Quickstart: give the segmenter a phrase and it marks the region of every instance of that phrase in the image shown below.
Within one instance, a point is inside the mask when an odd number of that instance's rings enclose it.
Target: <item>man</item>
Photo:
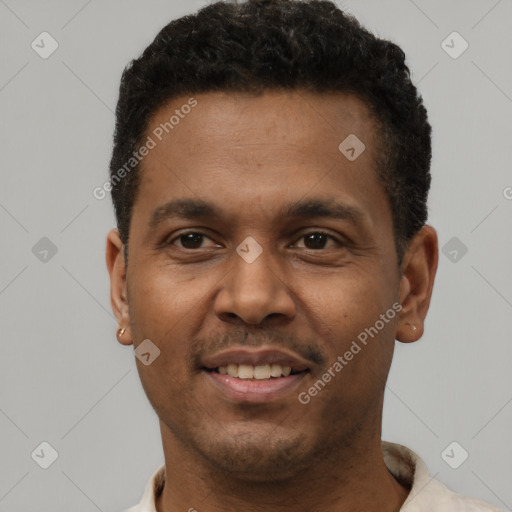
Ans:
[[[396,45],[373,36],[329,1],[253,0],[238,4],[218,2],[166,26],[142,55],[125,70],[122,78],[110,178],[118,228],[107,235],[107,264],[111,279],[111,302],[119,323],[118,342],[134,346],[142,385],[160,421],[165,464],[152,475],[140,504],[129,512],[224,511],[452,511],[496,510],[488,504],[455,494],[429,476],[424,463],[407,447],[380,441],[384,390],[396,340],[407,343],[421,338],[439,258],[436,230],[426,225],[431,153],[431,130],[422,101],[411,82],[403,53]]]

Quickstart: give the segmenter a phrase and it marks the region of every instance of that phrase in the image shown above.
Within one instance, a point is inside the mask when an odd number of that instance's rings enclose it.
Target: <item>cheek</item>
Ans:
[[[193,322],[194,306],[197,302],[197,288],[194,295],[194,286],[183,286],[174,279],[169,279],[163,271],[150,273],[138,271],[135,279],[131,279],[128,291],[130,318],[135,349],[144,340],[149,339],[160,351],[158,357],[148,367],[137,360],[138,371],[147,393],[155,395],[159,393],[167,394],[169,390],[176,390],[183,387],[189,370],[188,346],[185,341],[190,335],[191,326]]]
[[[315,329],[318,335],[318,342],[322,343],[327,359],[325,371],[329,370],[337,376],[335,380],[346,389],[357,388],[360,392],[371,391],[375,383],[380,388],[382,379],[386,376],[393,352],[396,320],[396,312],[392,307],[394,299],[389,290],[393,289],[388,283],[378,282],[378,276],[368,274],[350,278],[346,275],[342,278],[332,280],[323,290],[317,286],[314,293],[308,295],[309,307],[316,317]],[[335,361],[339,363],[334,369]]]
[[[302,281],[301,294],[308,310],[312,311],[317,319],[320,320],[332,334],[341,334],[343,338],[350,336],[356,336],[361,330],[375,323],[381,313],[385,312],[392,304],[392,295],[386,291],[391,289],[389,283],[379,282],[379,277],[370,273],[368,268],[352,269],[341,269],[335,274],[324,280],[319,279]]]
[[[161,335],[167,331],[167,333],[183,328],[187,323],[187,319],[202,296],[204,287],[197,286],[193,275],[184,280],[168,269],[158,267],[153,270],[139,271],[129,283],[130,313],[131,318],[140,334],[148,335],[153,333]]]

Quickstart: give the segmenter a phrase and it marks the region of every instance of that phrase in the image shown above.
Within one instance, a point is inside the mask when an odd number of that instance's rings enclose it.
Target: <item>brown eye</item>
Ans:
[[[312,232],[306,234],[302,236],[300,240],[304,240],[305,248],[314,250],[327,249],[326,245],[330,239],[336,243],[334,244],[341,245],[334,237],[326,233],[320,232]]]
[[[307,247],[313,249],[324,249],[328,238],[325,234],[321,233],[314,233],[305,236],[304,238],[306,242]]]
[[[186,232],[176,237],[168,243],[171,245],[176,245],[179,247],[186,249],[199,249],[205,239],[211,240],[210,238],[203,234],[199,232]],[[176,240],[180,240],[180,244],[175,244]]]

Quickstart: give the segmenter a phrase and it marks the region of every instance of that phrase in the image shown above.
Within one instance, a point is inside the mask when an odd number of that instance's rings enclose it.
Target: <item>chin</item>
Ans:
[[[312,442],[308,442],[305,435],[292,428],[288,429],[272,424],[264,430],[258,429],[253,425],[250,430],[234,432],[232,428],[219,431],[209,428],[205,428],[200,431],[190,432],[188,438],[188,444],[216,473],[221,472],[240,481],[255,482],[283,481],[292,477],[308,467],[313,463],[314,456],[318,449]]]
[[[228,474],[236,474],[236,479],[247,481],[280,481],[288,479],[307,467],[312,461],[313,455],[306,452],[298,439],[282,439],[269,442],[268,438],[260,441],[250,441],[242,437],[240,440],[231,440],[227,443],[220,443],[210,444],[208,451],[204,455],[210,464]]]

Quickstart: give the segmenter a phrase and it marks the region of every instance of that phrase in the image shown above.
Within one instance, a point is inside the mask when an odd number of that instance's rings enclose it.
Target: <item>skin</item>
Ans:
[[[339,93],[319,94],[301,92],[268,92],[260,96],[218,92],[195,95],[198,105],[143,159],[140,186],[131,220],[127,267],[118,230],[112,230],[107,237],[107,264],[111,279],[111,303],[120,326],[127,329],[118,342],[136,347],[149,338],[162,352],[148,367],[136,360],[143,387],[159,418],[166,465],[166,485],[156,504],[159,512],[183,511],[194,508],[201,512],[233,510],[282,512],[299,510],[392,512],[400,509],[409,491],[394,478],[384,464],[381,448],[381,427],[384,390],[396,340],[407,343],[420,339],[431,297],[438,259],[438,239],[433,227],[424,226],[410,243],[400,268],[397,263],[390,205],[375,169],[378,131],[364,103],[354,96]],[[310,370],[293,391],[270,403],[246,404],[227,399],[197,366],[201,356],[229,347],[242,345],[289,347],[310,359]],[[373,325],[397,301],[403,308],[306,406],[297,400],[298,393],[308,390],[366,328]],[[331,218],[284,218],[279,211],[288,204],[310,198],[333,199],[361,210],[361,223]],[[152,230],[149,226],[154,209],[176,198],[202,199],[217,204],[224,217],[195,219],[167,218]],[[337,147],[352,132],[367,146],[355,161],[349,161]],[[178,97],[162,108],[152,117],[147,136],[190,98]],[[235,252],[238,245],[250,235],[264,250],[254,262],[248,263]],[[206,235],[202,238],[178,237],[188,230]],[[320,232],[333,236],[311,241],[310,234]]]

